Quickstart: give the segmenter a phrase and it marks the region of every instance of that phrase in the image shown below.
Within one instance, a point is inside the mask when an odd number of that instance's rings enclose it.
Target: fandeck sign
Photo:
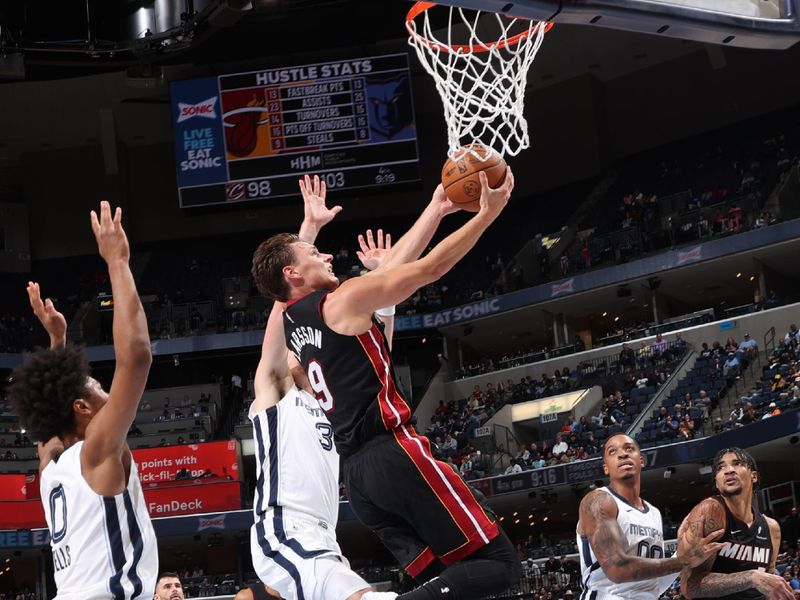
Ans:
[[[142,483],[146,489],[149,484],[174,481],[178,472],[182,469],[186,469],[190,475],[190,479],[200,477],[206,470],[210,470],[214,475],[223,477],[228,476],[235,480],[239,480],[237,442],[233,440],[133,450],[132,454],[137,464]]]

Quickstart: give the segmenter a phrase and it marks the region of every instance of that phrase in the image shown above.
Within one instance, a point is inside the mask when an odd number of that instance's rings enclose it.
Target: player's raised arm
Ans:
[[[255,413],[277,404],[288,391],[292,384],[292,377],[287,359],[288,353],[284,336],[283,315],[283,303],[275,302],[270,313],[266,327],[261,356],[255,375],[254,382],[255,399],[251,408],[251,412]]]
[[[417,260],[428,246],[442,219],[447,215],[459,209],[447,198],[444,188],[441,184],[435,190],[431,200],[413,226],[399,239],[380,266],[378,270],[385,270]]]
[[[64,316],[55,307],[51,299],[42,300],[40,287],[37,282],[29,281],[27,287],[27,291],[32,310],[47,332],[50,338],[50,348],[56,348],[63,347],[66,343],[67,324]]]
[[[726,596],[755,588],[771,600],[791,600],[794,596],[785,581],[779,576],[754,569],[735,573],[716,573],[710,572],[716,558],[716,552],[700,564],[684,568],[681,573],[681,593],[688,599]],[[709,531],[724,530],[726,521],[725,511],[718,501],[709,498],[697,505],[686,518],[679,531],[678,538],[678,555],[685,552]],[[776,554],[774,550],[773,561]]]
[[[683,566],[698,564],[704,561],[719,549],[720,544],[711,543],[711,539],[719,535],[722,531],[715,531],[709,536],[692,545],[687,545],[683,553],[679,552],[680,558],[676,557],[656,559],[639,557],[628,553],[625,537],[617,521],[618,509],[616,503],[610,495],[599,490],[595,490],[586,495],[581,502],[579,512],[579,531],[586,532],[592,550],[606,576],[615,583],[619,583],[652,579],[680,571]]]
[[[298,235],[301,240],[313,245],[320,230],[336,216],[343,209],[339,205],[328,208],[326,204],[326,185],[324,180],[317,175],[312,176],[306,175],[298,182],[304,202],[304,219],[300,227]]]
[[[115,306],[113,318],[113,336],[116,364],[107,402],[100,409],[87,427],[82,462],[85,466],[95,466],[111,458],[118,460],[123,449],[127,448],[126,436],[135,417],[139,402],[145,387],[152,358],[146,319],[129,265],[130,251],[127,238],[121,224],[122,210],[117,208],[113,217],[109,203],[104,200],[101,204],[99,219],[95,212],[91,211],[91,224],[101,255],[107,264]]]
[[[375,236],[370,228],[364,235],[358,235],[359,250],[357,252],[357,256],[364,267],[369,271],[379,270],[392,248],[392,241],[390,233],[385,235],[382,229],[378,229]],[[395,305],[380,308],[375,311],[375,315],[384,324],[384,334],[390,351],[392,347],[395,316]]]
[[[482,186],[481,207],[478,213],[457,230],[442,241],[426,256],[413,262],[385,270],[380,269],[360,277],[348,280],[328,295],[324,307],[326,323],[338,333],[353,335],[361,333],[367,329],[373,313],[379,308],[398,304],[407,298],[419,287],[434,282],[444,275],[472,248],[483,233],[500,214],[507,203],[514,185],[514,179],[510,169],[503,184],[495,190],[489,187],[484,172],[480,174]]]

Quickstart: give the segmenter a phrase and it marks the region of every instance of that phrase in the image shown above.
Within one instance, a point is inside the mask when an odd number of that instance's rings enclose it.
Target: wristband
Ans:
[[[394,316],[396,311],[396,305],[392,305],[390,306],[378,309],[375,312],[376,315],[385,317]]]

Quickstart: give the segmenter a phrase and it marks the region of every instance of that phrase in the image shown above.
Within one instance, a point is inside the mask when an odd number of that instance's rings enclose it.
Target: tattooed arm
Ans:
[[[626,539],[617,522],[618,509],[616,503],[608,493],[596,490],[586,495],[581,503],[578,530],[580,534],[588,537],[590,545],[604,573],[611,581],[618,583],[651,579],[680,571],[683,566],[690,564],[699,564],[706,559],[711,552],[710,547],[716,552],[716,545],[708,543],[709,539],[705,538],[682,554],[681,558],[676,557],[660,559],[644,558],[628,553]],[[713,532],[715,537],[719,532]]]
[[[791,600],[793,596],[788,585],[777,575],[756,570],[750,570],[737,573],[715,573],[711,572],[715,557],[711,556],[702,564],[693,568],[684,568],[681,573],[681,593],[688,599],[724,596],[751,589],[756,589],[772,600]],[[697,505],[687,517],[679,532],[678,549],[679,554],[708,531],[724,529],[726,518],[724,510],[718,501],[709,498]],[[775,544],[775,536],[773,532],[773,547]],[[775,555],[773,551],[773,569]],[[780,536],[778,533],[778,545]]]

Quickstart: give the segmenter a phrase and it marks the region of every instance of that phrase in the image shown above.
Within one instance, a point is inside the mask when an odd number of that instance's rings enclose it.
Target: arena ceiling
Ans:
[[[184,5],[178,2],[88,1],[91,19],[87,19],[85,0],[67,0],[57,3],[40,0],[24,2],[1,0],[0,5],[1,42],[5,53],[24,55],[26,80],[45,80],[126,69],[146,71],[149,65],[246,63],[252,61],[296,64],[300,55],[317,52],[346,50],[356,54],[368,47],[390,46],[396,48],[405,47],[404,17],[411,3],[406,0],[256,0],[249,12],[236,8],[249,3],[236,0],[213,2],[195,0],[194,5],[200,8],[220,4],[227,9],[222,18],[213,16],[210,8],[199,11],[196,22],[176,16],[169,32],[154,31],[145,37],[137,12],[143,6]],[[533,88],[589,72],[601,79],[614,78],[703,48],[701,44],[647,35],[569,25],[558,25],[549,34],[530,81]],[[711,60],[724,60],[719,49],[710,47]]]

